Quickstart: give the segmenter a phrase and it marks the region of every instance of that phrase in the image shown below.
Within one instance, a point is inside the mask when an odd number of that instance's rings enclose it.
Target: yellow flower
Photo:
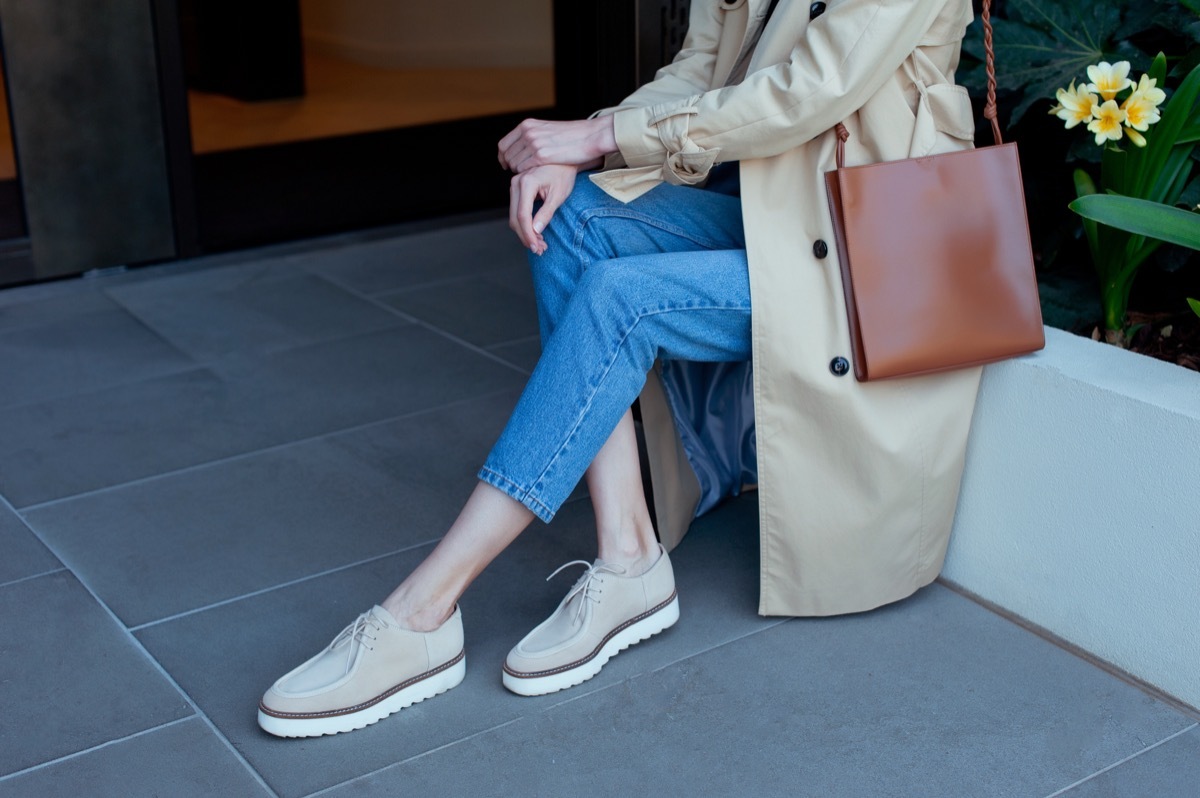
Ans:
[[[1143,73],[1130,98],[1136,96],[1140,96],[1144,102],[1156,109],[1167,98],[1163,90],[1156,87],[1157,80]]]
[[[1104,100],[1113,100],[1117,93],[1133,85],[1133,81],[1128,78],[1130,67],[1129,61],[1121,61],[1114,64],[1103,62],[1087,67],[1087,74],[1091,81],[1086,87],[1090,91],[1100,94]]]
[[[1146,131],[1150,124],[1156,123],[1161,118],[1157,106],[1146,100],[1144,96],[1135,91],[1121,106],[1126,115],[1126,125],[1140,131]]]
[[[1059,89],[1056,94],[1059,103],[1051,112],[1066,122],[1065,126],[1068,130],[1081,123],[1093,119],[1094,111],[1098,103],[1098,98],[1083,86],[1076,87],[1073,81],[1068,89]]]
[[[1120,109],[1114,100],[1108,100],[1102,104],[1096,107],[1093,112],[1094,118],[1088,125],[1088,130],[1095,134],[1096,145],[1103,145],[1106,140],[1118,141],[1123,136],[1122,124],[1125,120],[1126,116],[1124,111]]]
[[[1121,108],[1126,114],[1124,123],[1127,127],[1126,131],[1133,143],[1139,147],[1145,146],[1146,141],[1139,131],[1144,132],[1152,124],[1160,120],[1159,104],[1165,100],[1165,93],[1155,87],[1156,81],[1143,74],[1133,93],[1122,103]]]

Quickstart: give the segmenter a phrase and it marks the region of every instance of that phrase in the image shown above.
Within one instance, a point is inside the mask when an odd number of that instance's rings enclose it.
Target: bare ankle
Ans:
[[[624,568],[632,576],[639,576],[651,567],[659,558],[660,548],[652,533],[648,535],[624,536],[611,538],[601,535],[599,558],[603,561]]]
[[[397,591],[380,604],[395,620],[400,627],[413,631],[420,632],[428,632],[436,630],[453,614],[453,605],[448,609],[439,606],[427,605],[417,606],[410,602],[407,597]]]

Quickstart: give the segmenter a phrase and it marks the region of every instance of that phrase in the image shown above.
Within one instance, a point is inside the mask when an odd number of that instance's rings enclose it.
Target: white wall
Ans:
[[[1200,374],[1049,328],[1045,352],[986,368],[973,423],[961,497],[943,575],[948,579],[1137,676],[1192,705],[1200,708]]]
[[[390,67],[535,66],[553,65],[552,0],[439,0],[435,2],[414,2],[410,0],[302,0],[301,7],[305,44],[314,51],[335,54],[366,64]]]

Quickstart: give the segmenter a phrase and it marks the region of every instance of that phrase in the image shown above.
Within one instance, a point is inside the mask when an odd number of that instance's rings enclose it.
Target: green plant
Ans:
[[[1119,229],[1129,233],[1183,246],[1195,250],[1200,250],[1200,212],[1190,211],[1136,198],[1114,195],[1089,194],[1070,203],[1069,207],[1085,219]],[[1195,314],[1200,317],[1200,301],[1188,297],[1187,302]]]
[[[1145,62],[1161,49],[1182,53],[1200,41],[1200,0],[1140,0],[1134,4],[1125,0],[1006,0],[993,19],[998,88],[1012,109],[1008,124],[1015,125],[1034,103],[1049,95],[1091,64],[1124,60]],[[959,80],[977,94],[986,86],[983,68],[984,48],[978,18],[962,45],[970,61],[960,73]]]
[[[1191,70],[1168,101],[1159,109],[1165,98],[1166,58],[1161,52],[1136,85],[1128,79],[1129,63],[1099,64],[1087,68],[1093,82],[1057,91],[1058,105],[1051,110],[1071,127],[1085,123],[1102,147],[1099,186],[1084,168],[1074,171],[1076,193],[1079,198],[1104,192],[1170,206],[1175,204],[1188,186],[1193,166],[1192,152],[1200,138],[1200,109],[1196,108],[1200,90],[1200,65]],[[1126,346],[1126,316],[1130,291],[1140,267],[1163,241],[1084,217],[1083,228],[1100,284],[1105,340],[1120,346]],[[1120,146],[1126,138],[1135,145],[1132,149]]]
[[[1084,218],[1135,234],[1194,249],[1200,251],[1200,213],[1141,199],[1111,194],[1092,194],[1075,199],[1068,207]]]

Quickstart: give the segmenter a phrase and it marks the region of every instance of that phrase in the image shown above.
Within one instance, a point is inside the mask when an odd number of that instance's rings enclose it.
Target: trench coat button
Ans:
[[[828,253],[828,244],[823,240],[817,239],[813,245],[813,254],[818,259],[823,259],[827,257]]]
[[[849,371],[850,365],[846,358],[840,356],[834,358],[830,363],[830,371],[836,376],[845,376]]]
[[[810,20],[815,19],[825,12],[827,3],[818,1],[819,2],[813,2],[810,6]]]

